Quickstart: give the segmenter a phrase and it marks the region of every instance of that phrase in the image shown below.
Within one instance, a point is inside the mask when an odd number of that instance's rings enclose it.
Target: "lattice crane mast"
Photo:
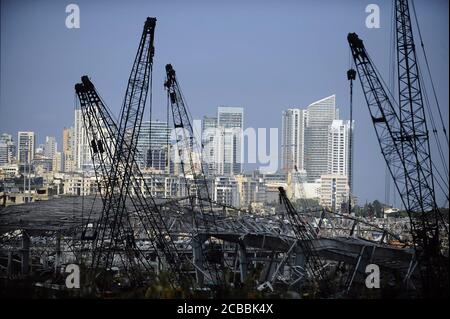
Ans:
[[[216,216],[214,212],[208,186],[208,182],[200,155],[202,150],[197,142],[194,130],[192,126],[186,103],[177,80],[175,71],[171,64],[166,64],[166,80],[164,85],[167,90],[168,98],[168,104],[171,113],[175,131],[176,141],[175,150],[178,151],[178,160],[181,167],[185,182],[187,193],[192,211],[192,219],[194,227],[193,234],[198,233],[202,225],[203,231],[207,233],[212,229],[217,231]],[[216,263],[214,261],[212,265],[208,264],[206,266],[211,279],[215,278],[216,284],[221,285],[222,281],[220,271]],[[194,260],[200,263],[203,269],[207,255],[202,243],[198,248],[200,254],[194,256]],[[220,258],[220,265],[223,269],[224,263],[223,258]],[[192,173],[192,184],[187,175]],[[197,205],[199,210],[199,214],[197,214]],[[198,159],[193,158],[198,154]],[[218,247],[213,244],[210,247]],[[192,194],[193,187],[195,193]]]
[[[349,33],[348,40],[354,61],[382,153],[400,196],[403,204],[410,218],[412,236],[425,293],[432,293],[433,287],[440,287],[441,262],[442,258],[439,234],[441,215],[436,203],[433,182],[433,174],[431,168],[431,160],[427,130],[423,107],[420,96],[420,85],[417,78],[412,82],[412,71],[414,67],[410,64],[413,59],[416,66],[415,58],[410,57],[410,52],[414,46],[412,34],[404,35],[399,43],[399,59],[400,111],[396,110],[381,81],[378,73],[364,46],[363,41],[354,33]],[[397,18],[404,22],[397,24],[402,30],[406,27],[403,14],[406,9],[402,8],[403,13],[397,12]],[[405,35],[408,39],[409,44],[403,42]]]
[[[203,203],[206,202],[209,207],[209,212],[212,212],[211,200],[207,182],[204,172],[203,164],[199,155],[197,160],[194,156],[200,154],[200,149],[195,138],[195,134],[181,90],[177,80],[175,71],[171,64],[166,64],[166,80],[164,85],[168,93],[168,98],[177,140],[178,157],[183,174],[185,176],[188,194],[191,199],[191,205],[194,210],[195,205],[194,201],[195,197],[198,199],[198,204],[201,211],[202,215],[207,211]],[[191,187],[186,176],[192,173],[193,186],[195,189],[195,196],[190,197]]]
[[[106,175],[107,185],[104,197],[104,207],[97,227],[93,245],[93,252],[92,269],[107,268],[112,264],[115,254],[115,248],[112,242],[120,242],[131,237],[133,231],[130,227],[123,232],[123,224],[129,220],[126,203],[127,199],[137,197],[137,201],[132,200],[139,218],[142,218],[142,211],[148,218],[155,218],[160,212],[155,212],[156,204],[146,202],[141,195],[141,189],[137,189],[135,172],[137,167],[135,163],[137,137],[139,133],[151,79],[154,50],[154,33],[156,22],[156,18],[147,18],[143,30],[139,46],[130,76],[122,109],[118,128],[114,128],[111,116],[101,108],[93,108],[95,114],[104,116],[101,121],[107,122],[107,126],[110,130],[109,135],[114,136],[111,155],[112,155],[107,176]],[[151,234],[159,234],[155,238],[159,249],[163,251],[169,265],[180,267],[181,263],[173,256],[176,251],[174,247],[168,248],[167,242],[161,241],[165,238],[160,229],[164,227],[164,222],[159,215],[159,220],[141,223],[153,228]],[[89,91],[87,95],[91,103],[98,103],[100,99],[85,77],[83,83]],[[103,144],[93,143],[92,145],[94,153],[96,147]],[[139,180],[146,186],[141,175]],[[129,262],[134,263],[131,255]],[[134,243],[132,250],[137,250]],[[134,186],[133,192],[129,190]]]
[[[111,182],[108,178],[109,170],[112,163],[112,159],[114,155],[113,146],[115,142],[114,135],[107,130],[108,124],[100,115],[100,111],[94,107],[89,100],[89,92],[81,82],[74,87],[80,103],[80,109],[82,113],[83,122],[90,145],[92,162],[98,186],[99,193],[102,199],[103,207],[110,205],[111,209],[107,213],[114,215],[117,213],[117,208],[119,204],[116,196],[109,197],[110,203],[106,202],[106,197],[111,187]],[[115,233],[103,234],[109,238],[103,238],[108,243],[103,243],[102,248],[103,253],[113,250],[115,255],[118,252],[125,252],[127,261],[122,260],[131,280],[135,282],[139,281],[136,262],[141,263],[143,267],[147,268],[147,263],[144,257],[137,247],[129,215],[125,213],[119,225],[115,229]],[[108,215],[102,214],[96,222],[93,236],[87,236],[87,228],[83,233],[83,239],[97,239],[97,232],[100,229],[110,229],[113,227],[112,222]],[[106,262],[98,266],[103,269],[107,269],[111,265]],[[93,251],[93,260],[98,251]],[[98,276],[95,272],[93,276]],[[92,270],[96,272],[97,268]]]
[[[327,292],[328,288],[325,279],[326,279],[325,266],[322,260],[315,251],[312,242],[313,240],[317,239],[317,234],[315,229],[306,221],[300,216],[287,196],[286,192],[283,187],[278,187],[279,193],[280,201],[285,207],[288,219],[297,240],[297,243],[300,247],[304,256],[307,269],[309,269],[313,279],[322,285],[322,292]]]
[[[111,227],[104,227],[98,230],[98,235],[94,242],[94,254],[93,265],[96,269],[100,263],[104,263],[106,266],[110,265],[114,257],[114,250],[109,249],[104,252],[103,246],[108,233],[115,237],[119,236],[117,231],[124,215],[126,215],[126,198],[127,190],[130,185],[131,164],[135,158],[137,138],[141,124],[151,77],[154,51],[154,34],[156,22],[156,18],[147,18],[145,22],[138,49],[133,65],[129,79],[123,106],[121,112],[119,127],[117,133],[116,143],[114,146],[114,154],[109,172],[108,179],[111,185],[107,190],[106,198],[102,216],[107,220],[111,219],[113,221],[105,223]],[[109,214],[113,208],[115,214]]]
[[[178,284],[183,280],[185,284],[189,281],[181,269],[182,265],[182,258],[178,253],[176,246],[169,234],[169,229],[151,194],[151,191],[145,182],[136,160],[131,163],[130,178],[130,187],[126,189],[126,194],[134,209],[134,213],[138,218],[147,235],[148,235],[157,254],[164,257],[170,269],[177,276]],[[81,105],[85,105],[83,114],[88,120],[91,140],[91,144],[103,145],[107,145],[103,153],[99,147],[92,146],[93,159],[95,167],[99,166],[102,173],[109,168],[106,160],[102,160],[102,153],[106,154],[105,159],[114,155],[113,149],[111,146],[115,145],[115,137],[118,136],[118,129],[108,109],[101,99],[96,91],[94,86],[87,76],[84,76],[81,83],[76,86]],[[142,253],[135,245],[134,247],[137,256]],[[127,142],[125,142],[124,148],[129,148]],[[98,127],[103,127],[99,131]],[[122,167],[126,164],[121,163]],[[110,141],[106,144],[104,141]],[[95,136],[96,131],[99,133]],[[108,177],[107,173],[104,177]]]

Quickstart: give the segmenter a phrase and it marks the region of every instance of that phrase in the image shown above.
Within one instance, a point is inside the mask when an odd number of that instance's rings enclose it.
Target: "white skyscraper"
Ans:
[[[294,171],[296,166],[298,171],[304,170],[304,164],[305,156],[304,158],[305,142],[305,130],[307,118],[307,110],[297,109],[290,109],[283,111],[282,118],[282,142],[281,146],[282,156],[282,168],[284,172],[290,172]]]
[[[328,168],[327,173],[335,175],[348,176],[349,162],[349,155],[350,157],[349,149],[350,127],[350,121],[334,120],[329,127],[328,138]]]
[[[326,174],[328,171],[328,135],[329,127],[338,115],[335,104],[335,94],[310,104],[307,108],[307,117],[305,133],[305,168],[307,172],[307,177],[310,182],[313,182],[321,177],[322,174]]]
[[[19,163],[30,163],[34,158],[35,147],[36,137],[34,132],[28,132],[20,131],[19,130],[18,135],[18,136],[17,159]]]

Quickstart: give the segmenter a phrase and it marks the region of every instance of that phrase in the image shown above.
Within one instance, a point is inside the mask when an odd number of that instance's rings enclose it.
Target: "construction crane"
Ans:
[[[168,93],[168,98],[177,140],[177,145],[180,164],[184,176],[192,174],[197,199],[204,199],[198,201],[202,213],[205,212],[202,202],[210,203],[211,200],[207,183],[204,172],[203,165],[200,158],[196,161],[195,156],[198,146],[195,138],[195,134],[181,90],[177,80],[175,71],[171,64],[166,64],[166,80],[164,85]],[[186,158],[188,162],[186,168]],[[190,186],[187,191],[190,192]]]
[[[194,157],[196,153],[199,156],[201,151],[198,145],[185,100],[182,94],[180,86],[176,77],[176,73],[171,64],[167,64],[165,68],[166,70],[166,79],[164,85],[167,90],[168,100],[168,104],[171,113],[175,131],[176,141],[175,149],[178,153],[178,159],[184,178],[187,192],[192,212],[192,220],[196,231],[202,226],[207,234],[212,229],[217,230],[216,217],[213,208],[205,172],[200,155],[196,160]],[[208,267],[211,279],[215,277],[216,283],[220,283],[221,279],[217,265],[213,262],[213,267]],[[206,254],[204,248],[200,245],[201,255],[201,260],[205,260]],[[192,177],[192,184],[188,177],[190,173]],[[221,258],[220,266],[223,268],[223,259]],[[195,213],[199,210],[199,214]]]
[[[321,287],[321,292],[326,294],[329,290],[326,281],[325,265],[321,258],[316,253],[312,242],[317,238],[317,233],[315,228],[302,218],[302,216],[296,210],[287,196],[286,192],[283,187],[278,187],[279,193],[280,203],[284,205],[287,214],[286,215],[292,227],[296,239],[296,243],[300,248],[303,256],[307,271],[309,271],[311,276]]]
[[[133,229],[126,203],[129,199],[136,210],[132,213],[137,216],[154,246],[155,252],[161,251],[173,273],[180,275],[181,259],[171,238],[166,224],[154,201],[135,160],[136,156],[136,141],[141,125],[147,94],[151,80],[151,73],[154,50],[153,43],[156,18],[147,18],[142,35],[138,51],[129,80],[124,104],[122,109],[119,127],[115,124],[110,113],[100,98],[93,85],[86,76],[82,77],[82,83],[76,85],[76,89],[82,108],[86,126],[90,132],[91,142],[91,151],[95,164],[97,179],[101,178],[101,183],[106,186],[101,191],[104,207],[95,231],[92,265],[92,269],[107,269],[112,265],[117,246],[124,248],[123,240],[130,244],[125,245],[126,251],[135,252],[128,255],[128,265],[124,262],[124,266],[134,266],[134,259],[141,255],[133,237]],[[142,195],[143,188],[150,197]],[[182,281],[179,275],[178,282]]]
[[[353,58],[379,143],[383,155],[395,185],[410,219],[412,239],[422,283],[422,291],[425,296],[442,295],[444,289],[448,289],[448,285],[443,278],[448,271],[448,259],[443,256],[441,251],[440,230],[444,229],[448,232],[448,227],[444,222],[435,197],[433,172],[428,132],[421,90],[421,86],[408,6],[408,0],[396,0],[395,5],[396,16],[398,72],[399,94],[398,109],[396,109],[382,82],[381,78],[366,50],[362,40],[354,33],[350,33],[347,38],[349,43]]]
[[[106,202],[107,193],[111,186],[111,181],[107,178],[114,154],[112,146],[115,142],[114,135],[107,131],[108,125],[100,115],[99,110],[92,105],[89,100],[90,92],[81,82],[75,85],[75,90],[80,102],[80,109],[82,113],[83,122],[87,136],[90,141],[92,161],[99,191],[104,207],[110,204],[111,207],[110,214],[116,214],[116,210],[118,206],[117,197],[113,196],[109,199],[111,203]],[[138,277],[140,272],[137,269],[136,261],[148,270],[144,255],[137,248],[131,223],[129,214],[124,214],[124,218],[120,221],[119,226],[114,233],[109,234],[108,243],[108,247],[105,243],[102,248],[105,252],[110,250],[126,252],[127,262],[124,266],[128,268],[127,272],[130,278],[134,283],[139,281]],[[91,236],[86,236],[87,229],[83,230],[83,240],[89,240],[97,238],[96,230],[100,228],[108,228],[112,226],[107,216],[102,215],[96,222],[96,226],[94,232]],[[108,269],[109,265],[104,264],[104,269]]]
[[[98,145],[92,147],[92,154],[94,166],[99,186],[99,192],[102,197],[104,190],[108,188],[109,181],[107,171],[110,166],[108,161],[113,155],[113,150],[111,146],[114,145],[114,139],[117,134],[117,127],[108,109],[101,100],[92,83],[85,75],[80,83],[76,85],[76,90],[79,97],[84,120],[91,141],[91,145]],[[175,245],[169,234],[169,230],[161,213],[152,196],[150,190],[145,182],[137,163],[136,161],[132,163],[131,176],[131,185],[126,190],[127,197],[130,201],[134,209],[133,213],[139,220],[150,240],[153,247],[159,258],[164,257],[169,267],[175,274],[179,273],[182,262]],[[142,253],[135,244],[128,249],[136,252],[134,258],[140,257]],[[120,226],[129,225],[129,229],[132,236],[133,231],[127,214],[125,218]],[[97,223],[102,223],[101,218]],[[142,265],[147,265],[140,260]],[[116,240],[113,236],[110,240]],[[115,196],[111,199],[115,200]]]
[[[100,264],[104,264],[99,268],[108,268],[114,259],[114,249],[104,249],[103,246],[108,244],[105,240],[110,233],[113,238],[121,237],[118,232],[123,216],[126,215],[126,189],[128,189],[130,182],[131,164],[136,156],[136,139],[140,129],[150,81],[151,77],[154,51],[153,43],[156,18],[147,18],[145,22],[138,49],[129,79],[123,106],[121,112],[119,127],[117,133],[116,143],[114,146],[114,154],[108,176],[110,184],[106,192],[103,211],[101,216],[101,220],[105,220],[105,223],[97,223],[98,229],[96,229],[97,236],[94,241],[93,268],[98,268]]]

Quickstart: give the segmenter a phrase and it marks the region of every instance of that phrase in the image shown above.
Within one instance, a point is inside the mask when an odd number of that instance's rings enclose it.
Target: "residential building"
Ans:
[[[34,132],[26,131],[19,131],[18,134],[17,157],[18,162],[21,164],[29,164],[34,158],[35,152],[36,136]]]
[[[305,131],[307,120],[307,110],[301,109],[290,109],[283,111],[282,118],[282,135],[281,150],[282,170],[287,173],[297,170],[300,171],[304,170],[305,166]]]
[[[11,164],[13,161],[15,156],[16,150],[15,144],[13,140],[12,135],[6,133],[2,133],[0,136],[0,165]]]
[[[328,166],[327,173],[332,174],[343,175],[348,176],[349,164],[349,154],[350,122],[341,120],[336,120],[332,122],[329,128],[328,143]]]
[[[206,174],[211,175],[215,175],[217,166],[216,160],[217,140],[216,134],[217,128],[217,117],[212,117],[204,116],[202,122],[202,155],[202,159],[205,165]]]
[[[98,184],[95,176],[89,174],[85,175],[82,173],[77,173],[73,174],[69,174],[64,177],[64,182],[63,191],[65,195],[86,196],[96,194],[98,191]]]
[[[0,142],[0,166],[1,166],[5,165],[9,163],[9,159],[8,148],[7,144]]]
[[[338,112],[335,105],[335,94],[310,104],[307,108],[307,117],[305,133],[305,169],[306,169],[309,182],[313,182],[320,178],[322,174],[327,174],[328,170],[328,137],[329,127],[338,116]]]
[[[52,160],[52,171],[55,172],[62,172],[62,153],[60,152],[55,152],[55,153]]]
[[[90,145],[87,134],[84,124],[81,109],[75,109],[75,115],[73,135],[73,153],[76,171],[88,171],[93,169],[92,157],[91,156]]]
[[[250,176],[247,174],[244,175],[236,175],[235,177],[238,187],[240,198],[239,202],[241,207],[248,207],[255,203],[265,203],[267,198],[266,197],[266,187],[263,176]]]
[[[74,151],[74,130],[71,126],[70,128],[64,128],[63,131],[63,148],[62,161],[63,171],[66,172],[72,172],[75,170]]]
[[[240,207],[240,198],[239,194],[238,185],[234,177],[228,176],[219,176],[214,179],[213,192],[213,199],[217,202],[222,204],[236,207]]]
[[[44,156],[48,158],[53,160],[56,152],[57,152],[57,145],[56,138],[52,136],[46,136],[44,145],[43,150],[43,152]]]
[[[339,175],[333,175],[327,174],[327,175],[321,175],[320,203],[322,206],[327,208],[333,211],[341,212],[341,205],[348,201],[349,192],[348,181],[347,176]]]

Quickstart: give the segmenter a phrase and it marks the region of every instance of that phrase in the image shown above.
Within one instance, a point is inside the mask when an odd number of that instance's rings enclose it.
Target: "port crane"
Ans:
[[[92,267],[93,271],[109,269],[119,248],[127,252],[127,262],[122,260],[124,267],[136,268],[136,258],[143,265],[147,264],[136,244],[130,219],[130,213],[126,203],[130,200],[134,208],[133,214],[137,216],[154,246],[155,252],[160,252],[175,275],[180,273],[181,261],[171,237],[167,235],[169,231],[165,222],[153,199],[136,162],[136,145],[151,80],[154,50],[154,33],[156,22],[156,18],[147,18],[131,73],[118,126],[114,121],[106,106],[100,98],[94,86],[87,76],[82,77],[82,83],[77,84],[75,88],[79,99],[84,121],[90,137],[91,152],[101,195],[103,202],[103,210],[94,232],[93,241]]]
[[[383,84],[381,77],[361,40],[356,33],[350,33],[347,38],[367,105],[382,153],[401,199],[410,219],[411,234],[422,285],[423,296],[441,296],[448,287],[445,277],[448,272],[448,257],[444,257],[440,238],[442,230],[448,234],[448,225],[444,220],[436,201],[429,137],[416,52],[412,30],[409,6],[407,0],[395,0],[395,21],[397,49],[398,88],[399,92],[398,107]]]
[[[146,183],[136,160],[131,165],[131,185],[126,190],[127,199],[131,202],[130,206],[134,209],[131,213],[136,216],[149,238],[154,250],[159,258],[164,258],[174,274],[178,274],[178,278],[173,278],[176,280],[187,279],[181,272],[183,257],[179,255],[175,245],[169,233],[169,229],[161,213],[152,196],[151,191]],[[110,166],[110,162],[113,157],[113,151],[114,140],[117,135],[117,127],[108,108],[100,98],[94,86],[87,76],[82,76],[82,83],[76,84],[76,90],[79,97],[84,119],[92,145],[97,144],[92,149],[93,162],[99,185],[99,192],[103,199],[105,190],[110,186],[102,184],[109,183],[107,172]],[[135,244],[127,249],[134,252],[129,261],[137,259],[144,268],[148,270],[148,264],[142,259],[143,253]],[[126,213],[119,227],[130,225],[127,229],[132,237],[131,224],[129,220],[130,216]],[[140,273],[138,269],[133,273]],[[117,200],[113,195],[112,200]],[[115,239],[114,235],[111,240]]]
[[[166,79],[163,86],[167,89],[168,111],[172,115],[172,119],[175,132],[176,143],[174,149],[177,153],[177,157],[184,179],[192,213],[192,221],[195,228],[194,232],[197,232],[199,228],[203,228],[203,231],[207,233],[212,229],[217,230],[216,217],[212,204],[208,182],[200,155],[197,160],[194,156],[199,155],[201,151],[197,142],[195,132],[192,125],[188,108],[177,79],[175,70],[171,64],[165,65],[166,75]],[[215,262],[211,267],[206,266],[211,279],[215,279],[218,284],[221,280],[219,270]],[[199,254],[193,257],[202,264],[208,258],[202,243],[198,247]],[[221,259],[219,264],[223,269],[223,260]],[[202,282],[202,278],[197,278],[197,282]],[[191,174],[191,178],[187,177]]]
[[[129,78],[124,101],[121,111],[113,157],[107,178],[110,184],[106,191],[103,210],[100,219],[101,223],[97,223],[96,236],[93,243],[93,254],[92,263],[94,269],[99,268],[107,269],[111,264],[114,259],[114,249],[104,249],[104,245],[112,244],[105,240],[110,234],[113,239],[120,237],[118,231],[123,219],[126,214],[126,191],[129,187],[130,181],[131,164],[135,158],[136,152],[136,139],[140,128],[151,77],[154,52],[154,32],[156,24],[156,18],[147,18],[145,22],[138,49]],[[127,143],[129,147],[124,147]],[[115,196],[115,200],[111,199]]]
[[[205,213],[205,207],[202,201],[211,202],[207,181],[205,177],[203,165],[200,158],[196,161],[195,155],[198,147],[195,135],[186,104],[177,79],[176,73],[171,64],[167,64],[165,68],[166,70],[166,80],[164,85],[167,90],[169,104],[177,141],[177,149],[179,162],[184,176],[185,176],[188,194],[190,194],[192,187],[196,195],[191,197],[191,205],[194,210],[195,205],[194,199],[197,198],[201,214]],[[186,177],[190,174],[192,175],[193,185],[190,186]],[[212,212],[212,206],[210,206],[210,212]]]

